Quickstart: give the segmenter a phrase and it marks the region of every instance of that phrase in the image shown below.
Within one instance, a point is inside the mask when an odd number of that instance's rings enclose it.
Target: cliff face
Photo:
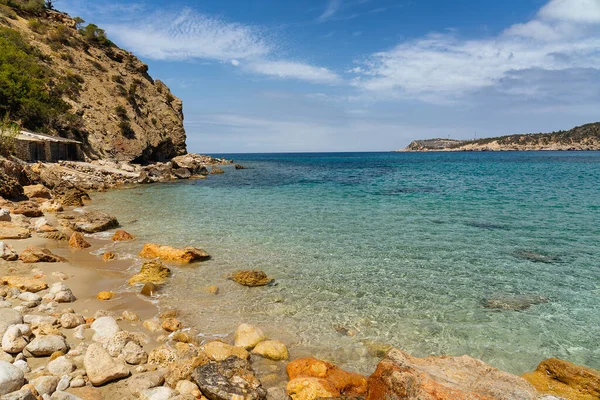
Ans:
[[[404,151],[517,151],[556,150],[600,150],[600,121],[576,127],[568,131],[561,131],[549,133],[525,134],[512,135],[466,141],[440,139],[418,140],[412,142]]]
[[[0,9],[0,26],[18,32],[25,42],[39,54],[39,63],[53,75],[47,86],[49,91],[56,90],[60,83],[67,82],[70,88],[66,94],[61,94],[62,100],[68,104],[69,128],[41,127],[50,133],[82,141],[84,153],[91,159],[112,159],[120,161],[147,162],[166,160],[186,152],[186,138],[183,122],[182,102],[174,96],[166,85],[158,80],[153,80],[148,74],[148,67],[128,51],[119,48],[106,39],[102,31],[93,26],[87,32],[81,29],[81,24],[65,14],[51,10],[42,10],[32,14],[20,11],[11,14],[6,6]]]

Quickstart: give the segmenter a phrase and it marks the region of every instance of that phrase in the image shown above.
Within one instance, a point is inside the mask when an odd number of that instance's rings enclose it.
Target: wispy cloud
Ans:
[[[306,63],[282,60],[274,61],[263,60],[248,63],[244,68],[249,70],[254,73],[286,79],[296,79],[321,84],[336,84],[342,81],[341,77],[334,72],[326,68],[314,66]]]
[[[342,5],[342,0],[328,0],[327,7],[317,19],[318,22],[324,22],[328,20],[336,14],[340,9]]]

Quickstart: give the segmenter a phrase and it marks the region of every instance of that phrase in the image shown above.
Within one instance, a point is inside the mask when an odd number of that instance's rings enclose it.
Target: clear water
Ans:
[[[206,180],[147,186],[98,194],[94,205],[116,215],[126,228],[141,237],[139,242],[121,245],[120,252],[138,252],[142,242],[156,242],[178,246],[193,245],[206,249],[214,259],[192,267],[178,267],[162,301],[187,310],[187,318],[207,334],[228,334],[242,321],[262,325],[270,335],[288,342],[293,356],[309,354],[324,357],[356,371],[371,373],[377,361],[369,352],[366,340],[388,343],[417,355],[472,355],[509,372],[520,373],[533,369],[544,358],[557,357],[600,369],[600,152],[563,152],[511,153],[395,153],[228,155],[249,169],[237,170],[228,167],[224,175],[211,176]],[[491,296],[540,295],[550,300],[521,311],[488,309],[482,303]],[[263,288],[245,288],[225,279],[229,273],[242,268],[260,268],[276,279],[277,285]],[[536,262],[519,256],[518,251],[534,252],[552,262]],[[208,285],[218,285],[222,291],[217,297],[204,293]]]

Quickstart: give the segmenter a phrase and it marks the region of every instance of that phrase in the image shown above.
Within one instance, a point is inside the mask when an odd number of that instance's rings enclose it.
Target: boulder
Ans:
[[[171,162],[174,169],[187,169],[192,175],[205,174],[209,174],[205,166],[204,167],[205,160],[202,155],[194,154],[187,154],[179,156],[172,159]]]
[[[236,398],[248,400],[261,400],[266,398],[266,390],[262,387],[260,382],[255,375],[248,361],[234,356],[231,356],[225,360],[217,362],[210,362],[200,366],[195,369],[192,375],[193,379],[205,396],[213,400],[228,400]]]
[[[67,222],[67,226],[74,231],[88,233],[92,233],[104,231],[118,227],[119,224],[116,218],[102,212],[96,211],[91,211],[86,213],[82,214]]]
[[[236,165],[234,166],[236,170],[245,169],[246,169],[246,167],[242,165],[238,164],[234,164]]]
[[[30,384],[34,386],[35,390],[37,391],[40,396],[48,395],[49,396],[53,394],[56,390],[58,384],[61,378],[54,376],[41,376],[30,381]]]
[[[91,327],[95,332],[92,338],[95,342],[105,343],[109,341],[116,333],[121,331],[121,329],[114,318],[109,316],[104,316],[97,319],[92,323]]]
[[[124,347],[121,352],[121,354],[127,363],[133,365],[137,365],[146,363],[148,359],[148,355],[140,345],[134,341],[129,341]]]
[[[67,259],[53,254],[50,250],[33,246],[29,246],[20,254],[19,258],[22,262],[27,263],[31,263],[46,262],[50,263],[59,262],[63,262]]]
[[[37,185],[32,185],[24,186],[23,189],[25,195],[29,198],[40,198],[51,199],[52,197],[51,192],[44,186],[40,184],[35,184]]]
[[[0,169],[0,197],[8,199],[19,199],[23,197],[23,187],[19,183],[13,176],[9,175],[4,171]]]
[[[525,380],[494,368],[479,360],[467,356],[457,357],[450,357],[444,356],[438,357],[416,358],[398,349],[392,349],[387,353],[386,358],[379,363],[375,372],[369,378],[366,400],[377,400],[385,398],[416,398],[426,400],[533,400],[537,398],[536,390]]]
[[[210,173],[211,175],[216,174],[223,174],[224,172],[224,170],[218,167],[213,166],[210,171]]]
[[[180,179],[186,179],[190,178],[192,174],[191,173],[189,169],[185,168],[176,168],[172,170],[173,175],[177,178]]]
[[[76,298],[73,294],[70,288],[69,288],[62,282],[57,282],[52,285],[48,294],[44,296],[44,299],[61,303],[75,302]]]
[[[192,247],[178,248],[155,244],[146,244],[139,255],[144,258],[159,258],[165,261],[181,263],[190,263],[194,261],[204,261],[210,259],[210,256],[204,250]]]
[[[0,222],[10,222],[11,220],[10,212],[9,210],[0,208]]]
[[[155,370],[157,371],[147,372],[132,376],[132,377],[127,380],[129,390],[134,396],[138,397],[141,392],[148,389],[163,385],[164,381],[165,381],[164,376],[165,373],[164,370]]]
[[[248,359],[249,354],[244,348],[230,345],[219,341],[213,341],[203,345],[201,348],[211,360],[216,361],[221,361],[225,360],[230,357],[233,356],[243,359]]]
[[[80,207],[84,205],[84,201],[89,201],[90,199],[89,195],[83,190],[78,188],[70,187],[72,188],[55,188],[54,190],[55,198],[61,205],[66,206]]]
[[[29,325],[25,324],[16,324],[8,327],[6,331],[2,337],[2,351],[9,353],[14,354],[22,352],[29,342],[29,338],[32,334],[32,331]]]
[[[133,240],[136,238],[134,236],[124,230],[119,230],[117,231],[116,231],[112,238],[113,241],[128,241]]]
[[[561,398],[587,400],[600,399],[600,372],[592,369],[581,366],[560,359],[553,358],[542,361],[534,371],[521,376],[530,383],[541,393],[557,396]]]
[[[166,318],[162,323],[162,328],[168,332],[174,332],[183,328],[183,324],[175,318]]]
[[[129,376],[130,372],[122,362],[113,359],[107,351],[99,344],[94,343],[89,346],[84,357],[84,367],[91,383],[96,386],[122,378]]]
[[[23,324],[23,318],[21,314],[17,311],[13,309],[9,308],[0,308],[0,338],[4,335],[9,326],[17,324]]]
[[[72,329],[77,327],[86,323],[85,319],[82,315],[73,313],[65,313],[61,315],[60,319],[60,323],[63,328],[68,329]]]
[[[14,204],[10,210],[12,214],[19,214],[28,217],[32,218],[39,217],[43,216],[43,213],[39,206],[35,202],[29,201],[22,201]]]
[[[28,229],[26,229],[12,222],[0,221],[0,240],[9,239],[25,239],[30,237],[31,235]]]
[[[245,286],[252,287],[264,286],[272,282],[274,280],[268,277],[264,271],[258,270],[241,270],[234,273],[231,277],[231,279],[240,284]]]
[[[23,291],[32,292],[36,293],[49,287],[47,283],[37,279],[20,276],[5,276],[1,278],[1,283],[10,286],[16,288]]]
[[[24,382],[24,373],[20,369],[5,361],[0,361],[0,396],[19,390],[23,386]]]
[[[71,236],[69,240],[69,246],[78,249],[83,249],[91,247],[91,244],[85,240],[81,232],[74,232]]]
[[[252,354],[256,354],[268,359],[275,361],[285,360],[288,359],[289,355],[286,345],[282,342],[277,340],[266,340],[257,344],[255,348],[253,349]]]
[[[59,203],[55,201],[44,201],[40,206],[41,211],[45,213],[56,213],[61,212],[64,210],[62,205]]]
[[[13,247],[3,242],[0,242],[0,259],[2,259],[6,261],[15,261],[18,259],[18,255],[13,248]]]
[[[293,385],[290,384],[298,378],[317,378],[318,381],[310,381],[310,391],[316,388],[320,387],[324,388],[328,391],[346,396],[363,396],[367,389],[367,381],[365,377],[359,374],[345,371],[328,362],[316,359],[311,357],[295,359],[287,365],[286,370],[290,381],[288,384],[288,394],[292,393],[292,386],[297,390],[301,387],[296,380]],[[321,381],[326,381],[326,384]]]
[[[64,336],[53,334],[52,335],[36,336],[25,348],[25,350],[35,357],[42,357],[49,356],[56,352],[61,352],[66,353],[68,349]]]
[[[54,375],[59,376],[67,375],[71,373],[76,370],[76,365],[70,360],[64,356],[60,356],[50,362],[47,366],[48,371]]]
[[[159,284],[164,283],[171,274],[170,269],[165,266],[161,263],[157,261],[148,261],[143,264],[140,270],[140,272],[129,279],[129,285],[135,285],[139,283],[148,283]]]
[[[251,349],[257,345],[258,343],[267,339],[263,332],[260,328],[247,324],[240,324],[236,330],[235,335],[235,346],[239,346],[247,349]]]

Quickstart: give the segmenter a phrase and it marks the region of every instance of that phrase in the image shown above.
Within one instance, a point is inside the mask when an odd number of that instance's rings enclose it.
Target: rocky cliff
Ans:
[[[48,98],[32,107],[30,98],[19,99],[12,93],[0,92],[0,98],[11,106],[3,108],[25,128],[72,138],[83,142],[83,149],[88,159],[107,159],[145,163],[165,160],[186,153],[186,138],[183,122],[182,102],[174,96],[166,85],[148,75],[148,66],[129,52],[114,45],[98,27],[63,13],[41,7],[33,8],[34,1],[23,2],[0,0],[0,39],[4,40],[0,45],[14,47],[15,55],[29,61],[28,67],[32,72],[26,76],[36,76],[36,81],[27,85],[41,82],[40,95]],[[19,78],[7,73],[3,78],[8,82],[3,86],[20,85]],[[12,58],[0,61],[0,68],[9,69]],[[39,111],[37,118],[30,118],[31,109]]]
[[[402,151],[526,151],[549,150],[600,150],[600,122],[579,126],[567,131],[561,131],[549,133],[521,134],[479,139],[466,141],[462,140],[440,139],[418,140],[412,142]]]

